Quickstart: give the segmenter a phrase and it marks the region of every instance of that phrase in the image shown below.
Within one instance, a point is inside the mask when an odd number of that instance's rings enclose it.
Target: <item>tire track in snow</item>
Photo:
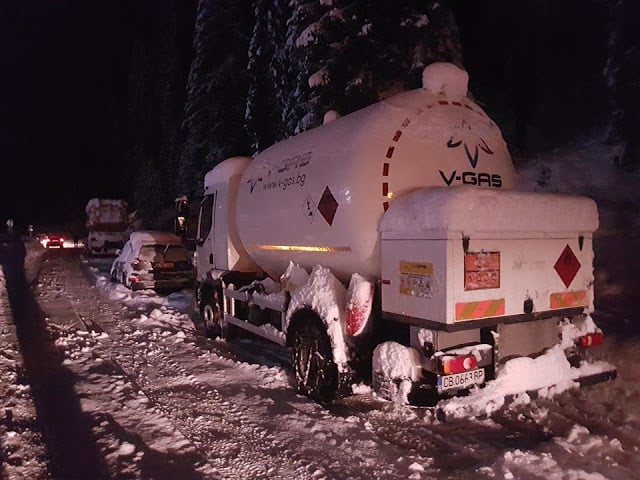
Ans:
[[[168,336],[139,329],[124,319],[111,332],[105,325],[105,330],[122,339],[117,343],[129,342],[122,354],[128,355],[128,371],[135,371],[140,383],[151,398],[160,405],[166,405],[166,414],[171,416],[184,434],[196,444],[213,453],[208,458],[226,478],[315,479],[336,479],[405,478],[423,468],[413,460],[402,458],[402,453],[380,441],[377,435],[369,431],[358,417],[336,418],[331,412],[294,393],[288,374],[281,366],[273,368],[252,364],[259,357],[263,360],[261,352],[244,352],[246,348],[257,349],[256,343],[245,341],[230,343],[205,339],[191,327],[183,331],[183,337],[176,344],[171,341],[179,335]],[[273,385],[255,385],[265,380],[265,375],[274,377]],[[282,355],[269,355],[268,363],[281,361]],[[428,465],[430,459],[419,459],[421,464]],[[226,372],[230,372],[233,381],[229,384]],[[173,377],[177,380],[172,383],[162,382]],[[166,328],[175,330],[175,326],[164,324]],[[189,382],[200,384],[200,388],[193,387]],[[160,317],[171,315],[167,309]],[[117,316],[127,316],[122,309]]]
[[[211,465],[211,469],[221,473],[227,478],[298,478],[302,480],[313,478],[306,472],[309,468],[302,462],[294,462],[281,452],[265,452],[263,446],[277,444],[264,430],[245,420],[243,407],[235,405],[221,398],[217,392],[193,377],[177,362],[171,360],[177,347],[173,338],[157,336],[138,328],[126,317],[132,315],[121,308],[114,308],[109,301],[100,301],[100,313],[95,317],[103,320],[99,325],[110,335],[108,350],[112,359],[119,364],[140,387],[155,408],[173,423],[194,445],[199,454],[205,456]],[[88,287],[84,281],[66,280],[67,291],[81,298]],[[193,419],[202,419],[212,416],[202,429]],[[183,410],[174,408],[177,402],[195,407]],[[157,378],[170,379],[165,385],[157,385]],[[114,320],[107,325],[103,319],[107,316]],[[76,307],[81,314],[84,302]],[[71,279],[81,277],[74,275],[66,276]],[[192,357],[195,351],[189,351],[188,358]],[[74,269],[73,265],[69,264],[64,267]],[[82,316],[88,317],[93,314],[88,312]],[[223,359],[233,365],[232,361]]]
[[[97,313],[95,318],[104,318],[118,353],[113,355],[142,387],[153,402],[196,447],[223,478],[286,478],[285,473],[304,479],[317,478],[454,478],[458,479],[495,478],[562,478],[567,475],[579,478],[592,473],[607,472],[610,479],[629,478],[635,470],[626,465],[637,466],[637,444],[625,430],[605,415],[601,425],[584,415],[572,418],[572,410],[580,411],[588,400],[606,409],[606,401],[598,399],[598,386],[580,390],[580,396],[543,411],[542,399],[519,408],[514,405],[487,418],[440,422],[425,411],[399,407],[364,396],[346,398],[326,410],[293,393],[283,368],[273,368],[274,376],[281,375],[274,386],[254,385],[269,373],[269,367],[252,365],[257,353],[243,353],[242,348],[258,348],[256,343],[210,341],[196,335],[192,328],[180,329],[167,322],[155,337],[151,330],[136,327],[129,318],[149,313],[150,307],[139,310],[123,308],[112,301],[104,301],[106,315]],[[242,386],[224,384],[228,370]],[[586,458],[583,454],[599,446],[602,452],[595,451]],[[171,336],[160,336],[170,330]]]
[[[108,335],[80,330],[73,323],[64,321],[64,312],[57,311],[60,322],[52,325],[58,334],[57,344],[66,354],[65,366],[76,375],[76,390],[86,415],[94,417],[93,434],[101,448],[101,453],[110,471],[109,476],[123,479],[152,478],[159,479],[168,478],[200,479],[205,477],[196,470],[205,462],[198,458],[196,449],[174,428],[172,424],[156,412],[130,376],[126,374],[118,364],[102,354],[102,343],[109,345],[110,341]],[[43,266],[39,300],[46,306],[48,301],[59,305],[60,297],[66,295],[71,302],[79,300],[68,295],[76,287],[87,294],[90,288],[77,266],[77,258],[68,254],[54,257]],[[105,311],[106,304],[96,300],[95,291],[91,311],[86,312],[88,318],[95,317],[94,313]],[[67,316],[79,315],[79,310],[67,309]],[[75,269],[69,269],[69,265],[76,265]]]

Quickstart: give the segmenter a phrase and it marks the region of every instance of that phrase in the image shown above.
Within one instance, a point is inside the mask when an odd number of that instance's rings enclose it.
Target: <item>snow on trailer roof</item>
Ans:
[[[213,169],[206,173],[204,179],[205,193],[208,193],[208,189],[217,184],[223,183],[227,183],[232,176],[243,173],[246,168],[247,164],[251,162],[252,158],[248,157],[238,156],[229,158],[216,165]]]
[[[438,187],[424,188],[395,199],[383,217],[380,226],[381,232],[393,232],[416,233],[432,230],[447,231],[459,231],[467,234],[483,232],[595,232],[599,224],[597,207],[592,198],[544,193],[501,190],[480,188],[469,186],[457,187]]]
[[[102,207],[107,206],[111,206],[111,207],[127,209],[128,205],[126,201],[121,199],[110,199],[94,198],[89,200],[85,208],[86,213],[90,214],[89,213]]]
[[[174,234],[168,232],[158,231],[135,231],[130,234],[129,240],[134,246],[151,245],[182,245],[182,241],[181,238]]]

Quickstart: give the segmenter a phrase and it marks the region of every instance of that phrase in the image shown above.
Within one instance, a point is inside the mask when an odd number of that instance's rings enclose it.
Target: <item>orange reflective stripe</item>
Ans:
[[[551,294],[550,299],[550,308],[554,309],[571,307],[578,306],[588,306],[588,296],[586,291],[578,291],[574,292],[563,292],[555,293]]]
[[[480,318],[484,318],[504,315],[505,311],[505,299],[497,299],[495,300],[491,300],[474,302],[460,303],[456,303],[456,320],[466,320]]]

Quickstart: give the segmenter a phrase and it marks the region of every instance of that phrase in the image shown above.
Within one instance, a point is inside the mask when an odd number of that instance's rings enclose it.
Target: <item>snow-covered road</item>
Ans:
[[[285,350],[249,338],[228,342],[203,338],[190,317],[192,297],[188,291],[164,297],[144,292],[132,292],[108,281],[103,262],[83,263],[77,252],[52,250],[44,262],[35,295],[57,347],[65,354],[60,367],[72,373],[72,386],[82,415],[74,420],[85,424],[91,434],[86,438],[99,454],[99,473],[103,478],[320,479],[494,479],[638,479],[640,439],[637,434],[640,421],[640,365],[640,338],[609,339],[603,353],[619,368],[618,380],[533,401],[527,398],[487,417],[439,421],[431,410],[399,406],[377,399],[364,385],[358,393],[325,409],[294,393]],[[10,315],[0,315],[2,351],[0,369],[7,381],[1,390],[4,413],[11,404],[12,421],[0,421],[1,478],[47,478],[48,472],[70,468],[70,460],[54,452],[65,447],[38,422],[36,410],[30,407],[30,380],[24,377]]]

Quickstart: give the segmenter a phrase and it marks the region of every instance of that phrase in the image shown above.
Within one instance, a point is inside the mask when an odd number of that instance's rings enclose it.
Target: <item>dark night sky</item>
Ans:
[[[83,207],[92,196],[120,196],[121,192],[117,180],[121,176],[119,162],[113,151],[111,124],[113,99],[125,85],[126,37],[122,23],[116,21],[114,2],[70,2],[62,0],[6,0],[0,3],[0,153],[2,157],[2,200],[0,204],[0,222],[12,216],[18,225],[55,225],[84,220]]]
[[[10,216],[23,228],[30,223],[42,228],[84,221],[84,204],[95,196],[126,198],[122,184],[126,168],[119,152],[124,140],[115,135],[113,127],[116,120],[125,118],[116,108],[126,107],[127,75],[135,2],[131,0],[0,0],[0,156],[1,167],[0,229]],[[502,89],[510,95],[507,101],[541,102],[546,99],[548,104],[588,105],[591,116],[598,102],[584,102],[586,88],[600,88],[585,83],[592,72],[602,72],[605,38],[603,17],[605,12],[597,7],[586,9],[582,0],[565,0],[545,13],[545,23],[530,23],[531,14],[512,0],[475,0],[471,2],[453,2],[463,41],[465,63],[470,73],[473,93]],[[515,58],[528,70],[515,92],[504,67],[508,58]],[[569,122],[559,114],[550,117],[559,124],[549,125],[544,136],[561,131]],[[506,97],[479,96],[489,104],[488,113],[495,115],[492,108]],[[507,136],[513,127],[496,116]],[[573,118],[589,118],[582,113],[574,109]],[[531,64],[546,74],[536,77]],[[600,51],[585,41],[599,41]],[[139,13],[144,26],[145,11]],[[538,81],[534,86],[528,78]]]

